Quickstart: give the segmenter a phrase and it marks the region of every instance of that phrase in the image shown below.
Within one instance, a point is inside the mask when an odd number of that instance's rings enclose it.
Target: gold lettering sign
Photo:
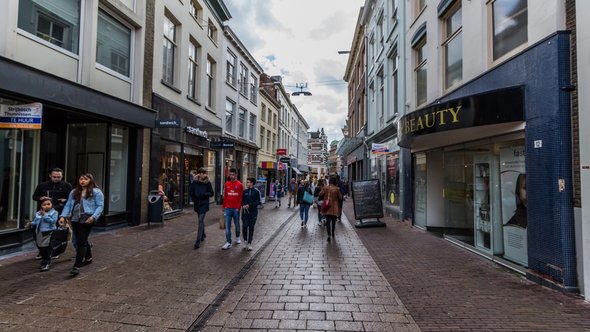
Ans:
[[[436,126],[441,127],[452,126],[452,125],[460,122],[460,120],[462,105],[441,110],[433,111],[428,113],[422,114],[417,117],[409,118],[403,118],[400,126],[402,129],[402,134],[404,135]]]

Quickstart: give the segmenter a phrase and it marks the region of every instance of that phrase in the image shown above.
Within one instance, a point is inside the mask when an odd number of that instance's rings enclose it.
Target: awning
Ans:
[[[300,170],[295,167],[291,167],[295,172],[297,175],[301,175],[302,173]]]
[[[308,165],[298,165],[298,169],[303,173],[309,173],[310,170]]]
[[[260,161],[258,164],[258,168],[267,169],[277,169],[277,162]],[[281,170],[286,170],[287,167],[285,163],[278,163],[278,169]]]

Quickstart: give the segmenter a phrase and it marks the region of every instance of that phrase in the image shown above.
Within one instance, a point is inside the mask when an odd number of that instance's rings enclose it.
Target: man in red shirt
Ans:
[[[224,190],[223,205],[225,222],[226,242],[221,249],[226,250],[232,247],[231,231],[231,220],[234,219],[236,238],[236,244],[241,244],[240,235],[240,221],[239,223],[241,203],[244,189],[242,183],[236,179],[236,168],[231,168],[228,175],[229,179],[224,186]]]

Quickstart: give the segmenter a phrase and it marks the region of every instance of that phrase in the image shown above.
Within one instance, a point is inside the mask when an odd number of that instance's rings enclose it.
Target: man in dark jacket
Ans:
[[[242,232],[244,239],[248,244],[244,248],[244,250],[252,251],[252,241],[254,229],[257,218],[258,211],[258,207],[261,203],[260,200],[260,192],[254,186],[256,181],[255,178],[248,178],[246,184],[247,189],[243,192],[242,201]]]
[[[197,173],[196,179],[191,182],[189,189],[189,193],[193,201],[194,210],[198,215],[198,221],[197,238],[194,245],[194,249],[200,248],[200,243],[206,238],[204,227],[205,229],[204,221],[206,213],[209,211],[209,200],[214,194],[211,183],[208,178],[206,168],[200,168]]]
[[[48,199],[52,201],[53,207],[60,215],[73,188],[71,184],[63,180],[63,170],[59,168],[53,168],[49,175],[50,180],[40,183],[36,188],[32,196],[32,199],[38,202],[37,210],[38,208],[39,210],[41,201]],[[41,254],[39,253],[35,259],[41,259]],[[54,255],[54,259],[58,257]]]

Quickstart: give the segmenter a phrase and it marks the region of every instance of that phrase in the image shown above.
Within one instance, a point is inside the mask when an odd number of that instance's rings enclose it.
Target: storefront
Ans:
[[[286,178],[287,164],[283,163],[272,162],[264,161],[259,161],[257,167],[258,165],[258,171],[257,180],[265,184],[265,193],[268,193],[266,201],[273,200],[274,196],[272,185],[277,179],[283,183],[285,183]]]
[[[380,180],[381,194],[384,209],[390,214],[396,217],[400,217],[400,189],[399,154],[399,148],[395,138],[391,138],[379,143],[371,143],[370,159],[371,171],[370,178]]]
[[[223,178],[226,179],[231,168],[235,168],[237,171],[237,179],[245,184],[248,177],[256,178],[257,160],[257,155],[258,147],[244,142],[239,141],[229,137],[223,137],[224,140],[232,143],[233,147],[229,148],[223,150]]]
[[[12,75],[0,75],[0,107],[5,110],[26,105],[38,105],[42,113],[37,127],[21,128],[6,125],[0,126],[0,166],[4,172],[0,192],[0,249],[19,246],[30,238],[30,233],[24,230],[24,223],[33,218],[37,205],[31,198],[36,185],[47,180],[51,169],[57,167],[64,169],[65,179],[73,185],[77,184],[79,175],[89,172],[93,174],[98,185],[105,194],[105,213],[97,222],[97,227],[105,228],[121,224],[139,224],[141,206],[133,203],[141,200],[141,172],[144,129],[153,127],[155,114],[152,110],[127,102],[5,59],[0,57],[0,72]]]
[[[569,92],[561,88],[569,76],[569,34],[558,33],[465,85],[431,106],[406,114],[399,122],[399,145],[412,150],[412,221],[418,227],[442,232],[446,239],[523,273],[531,280],[566,291],[577,291],[572,198],[571,141]],[[532,68],[544,68],[543,72],[526,70]]]
[[[213,184],[218,177],[218,167],[216,167],[219,151],[211,149],[210,143],[212,135],[219,135],[221,128],[166,100],[155,93],[153,99],[154,109],[158,111],[158,118],[156,122],[156,128],[152,136],[152,151],[153,155],[151,173],[152,182],[150,188],[157,188],[164,193],[164,208],[165,218],[176,214],[192,203],[188,191],[193,178],[193,172],[202,167],[206,169]],[[219,193],[219,188],[214,188],[215,192]]]

